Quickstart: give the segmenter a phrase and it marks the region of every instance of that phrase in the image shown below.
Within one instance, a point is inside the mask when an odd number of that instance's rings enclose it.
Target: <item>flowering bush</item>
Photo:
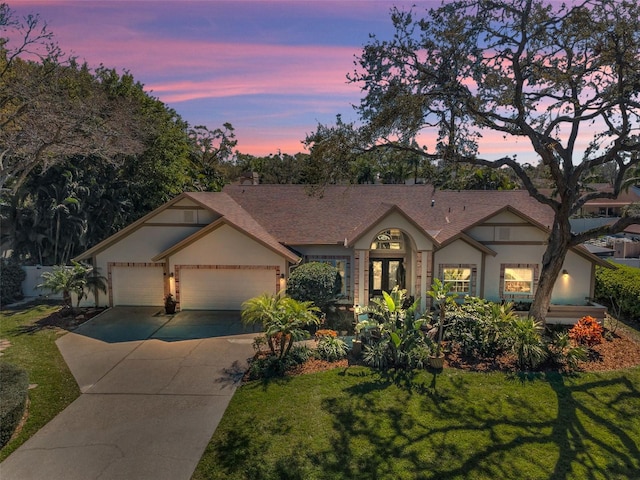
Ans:
[[[317,341],[323,338],[329,337],[334,338],[338,337],[337,336],[337,332],[335,330],[327,329],[321,329],[316,331],[315,336],[315,340]]]
[[[596,319],[590,316],[584,316],[569,330],[569,338],[580,345],[584,345],[591,346],[602,342],[603,328]]]

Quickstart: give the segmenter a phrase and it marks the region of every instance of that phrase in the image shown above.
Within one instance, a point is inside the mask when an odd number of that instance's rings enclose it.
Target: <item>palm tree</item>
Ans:
[[[283,297],[264,294],[250,299],[243,303],[242,320],[244,325],[254,325],[259,323],[263,326],[269,347],[273,355],[278,355],[280,359],[284,358],[290,351],[294,341],[304,339],[307,335],[304,327],[318,324],[320,320],[317,314],[320,313],[320,309],[308,301],[304,302],[295,300],[289,297]]]
[[[64,308],[73,309],[72,302],[72,294],[77,295],[77,307],[79,307],[81,300],[87,296],[89,291],[94,290],[100,290],[106,293],[106,285],[105,278],[99,275],[94,267],[74,261],[71,267],[61,265],[55,266],[51,272],[44,272],[41,277],[45,280],[37,287],[56,293],[62,293]]]

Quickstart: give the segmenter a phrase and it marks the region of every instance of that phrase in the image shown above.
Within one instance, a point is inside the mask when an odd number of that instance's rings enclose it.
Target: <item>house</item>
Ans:
[[[435,277],[451,282],[456,292],[496,300],[531,301],[540,275],[540,265],[553,213],[523,191],[439,191],[428,185],[374,185],[328,186],[312,195],[308,187],[301,185],[230,185],[215,193],[183,193],[76,258],[92,262],[108,280],[108,298],[99,298],[102,305],[162,305],[165,294],[172,293],[182,309],[238,310],[244,300],[262,293],[276,294],[285,288],[288,275],[300,262],[319,261],[335,265],[343,278],[342,302],[349,305],[366,305],[370,298],[398,285],[420,300],[422,306],[428,305],[426,293]],[[594,294],[594,266],[605,262],[579,246],[570,251],[563,267],[566,273],[557,282],[553,295],[554,304],[581,305]]]

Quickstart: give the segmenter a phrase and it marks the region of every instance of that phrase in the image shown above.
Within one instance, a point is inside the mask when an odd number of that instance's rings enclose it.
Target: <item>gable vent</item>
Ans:
[[[184,223],[195,223],[195,211],[193,210],[184,210],[183,213],[183,219]]]
[[[498,230],[498,240],[504,241],[506,240],[510,240],[510,236],[511,230],[509,227],[499,227]]]

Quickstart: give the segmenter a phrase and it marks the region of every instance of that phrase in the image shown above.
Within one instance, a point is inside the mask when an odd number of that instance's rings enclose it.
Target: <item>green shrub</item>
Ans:
[[[565,332],[554,332],[552,337],[546,344],[546,348],[548,359],[551,363],[559,367],[565,367],[571,370],[575,370],[578,366],[580,361],[585,361],[588,357],[588,351],[586,347],[572,345],[569,333]]]
[[[6,305],[23,298],[22,287],[22,283],[26,277],[26,274],[22,267],[13,260],[1,259],[0,268],[0,301],[2,305]]]
[[[616,313],[632,319],[640,320],[640,268],[620,265],[613,269],[600,267],[596,267],[595,298],[596,301],[609,306]]]
[[[386,339],[381,339],[381,340],[370,345],[365,345],[363,352],[363,360],[365,364],[374,368],[383,369],[387,368],[392,361],[390,351],[389,341]]]
[[[263,379],[284,376],[287,371],[303,363],[313,356],[313,351],[308,347],[304,345],[294,345],[285,357],[281,357],[273,354],[266,356],[258,356],[251,361],[248,370],[248,376],[250,380]]]
[[[515,316],[512,304],[508,303],[503,305],[474,297],[466,297],[464,303],[450,308],[447,314],[447,328],[445,337],[451,342],[459,346],[463,355],[484,358],[492,358],[502,353],[509,347],[508,326]]]
[[[515,318],[511,320],[508,333],[510,338],[511,351],[516,355],[517,364],[520,369],[534,369],[544,362],[547,358],[547,352],[543,341],[541,335],[542,328],[540,323],[529,317],[530,318]]]
[[[346,357],[348,350],[348,346],[342,339],[331,336],[324,335],[318,340],[317,347],[317,353],[320,359],[332,362]]]
[[[299,266],[292,271],[287,282],[287,295],[299,301],[311,301],[323,311],[329,306],[335,302],[342,288],[342,280],[338,270],[334,267],[328,264],[317,262],[310,262]]]
[[[0,362],[0,448],[6,444],[10,439],[21,419],[25,408],[27,397],[29,381],[27,372],[25,370],[8,363]]]

